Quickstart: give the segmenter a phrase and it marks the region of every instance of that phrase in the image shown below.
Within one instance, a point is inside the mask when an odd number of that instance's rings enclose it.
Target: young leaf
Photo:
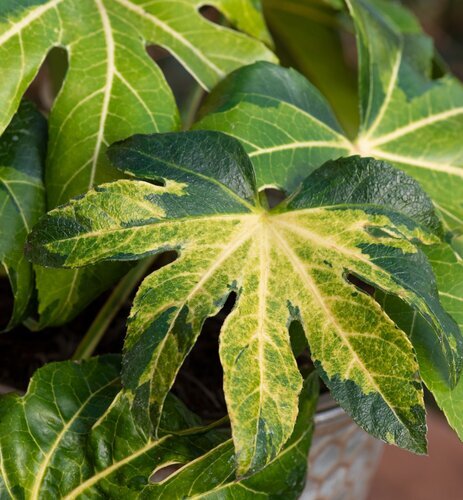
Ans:
[[[402,7],[388,2],[356,0],[347,2],[355,25],[359,57],[359,89],[361,109],[361,126],[359,136],[352,143],[345,138],[339,127],[333,120],[327,104],[309,82],[293,71],[262,63],[238,70],[216,88],[205,105],[204,113],[212,113],[199,123],[198,128],[211,128],[228,133],[242,140],[256,168],[258,186],[277,186],[290,192],[304,176],[327,160],[348,154],[358,154],[388,161],[417,179],[433,200],[450,229],[461,232],[463,228],[463,155],[461,145],[463,130],[463,88],[460,82],[448,75],[436,80],[430,78],[432,48],[428,39],[422,35],[417,23]],[[296,96],[312,96],[311,100]]]
[[[461,335],[456,325],[443,311],[437,298],[409,271],[417,266],[429,273],[429,265],[415,242],[434,243],[438,239],[413,219],[392,208],[429,202],[415,181],[384,163],[354,158],[329,163],[311,175],[291,198],[271,211],[259,205],[252,164],[237,141],[218,132],[196,132],[135,137],[113,146],[109,153],[115,165],[136,176],[165,184],[161,186],[142,181],[123,180],[104,185],[45,216],[30,235],[27,251],[35,263],[72,268],[107,259],[121,260],[139,258],[169,249],[177,250],[177,260],[146,278],[137,294],[131,315],[124,355],[124,385],[133,398],[132,408],[139,424],[155,433],[164,400],[178,370],[195,341],[206,318],[216,314],[232,291],[237,292],[237,303],[221,331],[220,354],[225,376],[224,385],[240,475],[261,469],[277,455],[293,430],[301,381],[291,349],[288,327],[295,318],[303,324],[313,357],[333,394],[360,425],[377,437],[418,452],[426,450],[424,412],[416,360],[409,339],[384,314],[372,296],[359,292],[346,276],[353,275],[389,293],[398,296],[429,319],[441,355],[447,360],[448,379],[456,384],[460,369]],[[436,217],[428,214],[431,226]]]
[[[46,141],[46,121],[31,103],[24,102],[20,107],[11,124],[0,139],[0,262],[9,278],[14,298],[14,308],[9,322],[1,318],[2,326],[8,323],[7,328],[11,328],[24,319],[34,288],[34,281],[32,267],[25,257],[23,250],[27,234],[38,219],[45,211],[45,198],[42,180]]]
[[[0,134],[4,130],[18,106],[23,94],[36,74],[48,51],[55,46],[64,47],[68,52],[69,68],[61,90],[50,114],[50,140],[46,173],[47,207],[52,208],[100,183],[120,177],[106,159],[106,145],[138,132],[145,133],[173,130],[179,128],[179,119],[173,95],[161,71],[146,53],[146,44],[155,43],[169,50],[205,89],[209,89],[233,69],[256,60],[275,60],[270,51],[261,43],[245,35],[206,20],[200,13],[202,0],[175,0],[148,2],[133,0],[22,0],[14,2],[0,2],[0,100],[3,104],[0,110]],[[41,326],[61,324],[69,320],[128,269],[114,264],[81,272],[41,271],[37,281]],[[213,0],[207,3],[220,9],[245,31],[269,40],[255,0]]]
[[[314,372],[305,382],[299,398],[299,412],[293,434],[279,455],[262,470],[247,478],[236,480],[235,475],[235,467],[234,452],[232,440],[227,441],[213,449],[199,459],[188,464],[174,474],[158,484],[147,486],[143,493],[142,498],[148,498],[167,499],[176,497],[181,490],[187,498],[221,498],[225,499],[248,498],[264,498],[275,497],[289,499],[298,499],[303,489],[307,473],[307,460],[313,432],[314,425],[313,418],[315,413],[319,390],[318,377]]]

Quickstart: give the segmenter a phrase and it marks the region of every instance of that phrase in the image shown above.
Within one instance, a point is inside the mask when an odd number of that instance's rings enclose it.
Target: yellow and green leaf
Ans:
[[[202,0],[158,0],[151,2],[139,0],[1,0],[0,6],[0,135],[4,131],[16,110],[25,91],[36,75],[48,52],[54,47],[66,49],[69,66],[61,89],[49,116],[49,143],[46,176],[47,203],[50,210],[100,183],[121,177],[107,162],[106,148],[111,143],[137,133],[161,132],[178,129],[180,125],[178,112],[173,94],[161,70],[145,51],[148,44],[156,44],[168,49],[207,91],[232,70],[257,60],[276,60],[269,49],[255,38],[209,21],[201,14]],[[71,318],[128,269],[113,264],[90,268],[84,271],[41,271],[37,278],[40,320],[40,326],[61,324]],[[258,2],[251,0],[213,0],[207,3],[222,11],[232,23],[245,32],[269,42]]]
[[[288,327],[295,320],[302,324],[316,365],[333,394],[358,423],[374,436],[420,453],[426,450],[424,408],[418,366],[410,339],[385,314],[372,296],[361,292],[349,279],[351,275],[403,300],[427,319],[432,328],[427,342],[446,362],[445,382],[455,386],[460,373],[462,337],[457,326],[441,307],[435,290],[414,277],[417,266],[434,282],[430,266],[417,244],[436,244],[440,227],[430,201],[415,181],[384,163],[355,157],[328,163],[308,177],[286,201],[271,210],[261,204],[252,163],[237,140],[220,133],[199,131],[134,137],[112,146],[108,152],[115,167],[144,180],[122,180],[102,185],[65,206],[52,211],[35,227],[28,240],[28,256],[38,265],[75,268],[106,260],[134,260],[168,250],[177,251],[177,260],[147,277],[140,287],[132,309],[124,351],[123,383],[132,399],[131,407],[138,424],[157,436],[164,400],[182,363],[193,346],[206,319],[216,314],[233,291],[237,294],[236,304],[221,330],[220,355],[224,371],[224,385],[240,476],[258,471],[276,457],[293,432],[302,382],[291,347]]]
[[[359,86],[361,125],[357,140],[349,142],[333,119],[329,108],[317,90],[299,74],[269,64],[261,63],[238,70],[217,87],[206,104],[203,119],[197,127],[221,130],[242,140],[257,170],[258,186],[276,186],[290,191],[307,172],[311,171],[327,160],[354,153],[388,161],[415,178],[431,197],[452,236],[452,246],[460,259],[463,254],[460,242],[463,231],[463,160],[461,142],[463,131],[463,86],[449,74],[437,79],[432,79],[432,44],[411,14],[398,4],[379,0],[351,0],[347,2],[355,26],[359,59]],[[440,373],[437,378],[422,376],[439,401],[443,399],[439,394],[447,391],[442,372],[446,364],[445,359],[429,356],[430,349],[420,350],[420,343],[427,343],[429,328],[426,321],[412,321],[409,317],[402,325],[409,333],[419,352],[420,367],[423,373]],[[441,300],[458,321],[459,309],[454,306],[463,300],[463,294],[457,286],[452,292],[452,302],[444,295]],[[434,266],[440,289],[445,293],[448,288],[448,273],[443,265]],[[396,317],[407,317],[411,314],[396,304],[393,309]],[[444,408],[450,420],[457,413],[449,402]],[[266,85],[258,85],[257,75]],[[312,96],[302,101],[301,95]],[[439,389],[438,378],[444,385]],[[463,433],[460,422],[459,434]]]

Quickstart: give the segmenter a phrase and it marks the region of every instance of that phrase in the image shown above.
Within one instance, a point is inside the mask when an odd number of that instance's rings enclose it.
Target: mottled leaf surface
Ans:
[[[24,319],[34,288],[34,279],[32,267],[25,257],[23,251],[26,237],[32,227],[45,211],[45,197],[43,183],[43,171],[46,143],[46,121],[31,103],[24,102],[21,106],[10,125],[0,139],[0,262],[7,274],[14,298],[14,307],[11,318],[0,318],[0,324],[4,327],[11,328]]]
[[[29,237],[28,254],[35,263],[73,268],[108,259],[119,260],[139,258],[169,249],[178,252],[177,260],[147,277],[141,285],[132,310],[125,347],[123,381],[132,398],[132,409],[138,424],[155,435],[164,400],[183,361],[194,344],[206,318],[215,315],[233,290],[237,295],[236,305],[221,330],[220,349],[225,388],[240,476],[262,468],[274,458],[291,435],[297,415],[297,403],[302,381],[292,353],[288,328],[293,319],[302,322],[313,356],[333,394],[360,425],[377,437],[418,452],[425,451],[425,428],[422,395],[414,351],[406,335],[385,315],[372,296],[362,293],[346,278],[349,273],[403,300],[430,320],[436,347],[447,362],[449,382],[455,384],[460,370],[461,335],[457,326],[442,309],[436,295],[409,271],[417,266],[432,276],[428,262],[415,243],[434,243],[439,225],[428,200],[416,182],[387,164],[357,157],[328,163],[307,178],[287,200],[270,211],[259,203],[252,163],[237,140],[217,132],[199,132],[138,136],[110,147],[110,157],[115,165],[144,180],[123,180],[104,185],[44,217]],[[424,203],[425,224],[406,215]]]
[[[108,144],[134,134],[173,130],[179,127],[179,118],[173,94],[160,69],[145,52],[147,44],[157,44],[169,50],[205,89],[209,89],[233,69],[256,60],[275,60],[271,53],[261,42],[246,35],[206,20],[199,11],[204,2],[196,0],[21,0],[0,2],[0,19],[0,134],[5,129],[18,106],[21,98],[51,48],[59,46],[67,51],[69,66],[63,85],[50,114],[50,137],[46,174],[47,203],[50,209],[98,184],[120,176],[107,162],[106,151]],[[42,327],[66,322],[121,276],[126,269],[114,264],[83,271],[42,271],[38,276],[37,284]],[[249,0],[213,0],[207,4],[220,9],[232,23],[244,31],[268,41],[258,2]]]
[[[199,128],[211,128],[229,133],[243,142],[256,168],[258,186],[272,185],[291,191],[305,175],[327,160],[351,154],[358,154],[388,161],[414,177],[432,198],[449,228],[457,234],[463,232],[463,158],[461,144],[463,129],[463,87],[456,78],[446,75],[436,80],[431,80],[432,46],[429,39],[424,36],[416,20],[398,4],[376,0],[353,0],[347,2],[355,26],[359,59],[359,91],[361,123],[358,137],[352,142],[347,140],[332,116],[328,106],[315,88],[300,75],[293,71],[262,63],[236,71],[216,88],[205,105],[204,113],[210,113],[198,124]],[[308,100],[301,96],[312,96]]]

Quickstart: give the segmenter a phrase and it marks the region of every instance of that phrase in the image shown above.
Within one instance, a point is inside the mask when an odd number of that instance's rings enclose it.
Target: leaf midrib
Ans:
[[[52,9],[57,7],[61,3],[66,0],[49,0],[46,4],[40,5],[33,9],[23,18],[17,22],[13,24],[11,28],[3,33],[0,37],[0,47],[4,44],[10,39],[16,35],[19,35],[23,29],[42,17],[45,13]]]
[[[33,484],[30,498],[33,500],[38,500],[39,498],[41,486],[49,464],[52,459],[54,454],[60,443],[70,429],[90,402],[100,393],[116,383],[120,378],[119,376],[114,378],[94,392],[89,395],[82,403],[79,409],[67,423],[63,427],[42,460],[42,465],[37,473]]]
[[[326,304],[317,286],[291,247],[280,233],[274,230],[275,239],[283,254],[288,260],[298,276],[302,278],[302,284],[309,288],[312,296],[316,299],[320,306],[325,312],[325,316],[335,328],[344,344],[348,349],[351,354],[376,392],[381,395],[383,400],[391,410],[398,422],[408,431],[408,427],[398,415],[394,406],[382,392],[375,379],[359,357],[345,335],[343,330],[333,315],[330,309]]]

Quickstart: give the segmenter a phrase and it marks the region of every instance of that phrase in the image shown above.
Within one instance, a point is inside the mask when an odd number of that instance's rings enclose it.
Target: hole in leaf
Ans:
[[[39,109],[46,114],[49,113],[57,96],[61,89],[69,66],[68,59],[68,53],[64,48],[58,47],[54,47],[48,54],[41,66],[36,76],[25,93],[26,97],[35,102]]]
[[[14,306],[14,300],[13,293],[9,279],[4,266],[0,264],[0,296],[2,299],[0,302],[0,330],[3,330],[8,324],[13,312]]]
[[[150,45],[146,47],[147,52],[159,67],[172,91],[178,107],[181,113],[182,117],[187,111],[192,93],[194,92],[198,85],[195,80],[174,55],[164,48],[158,45]]]
[[[352,284],[361,292],[374,297],[376,289],[370,284],[362,280],[358,277],[351,273],[347,273],[345,277],[346,281]],[[352,293],[355,294],[355,292]]]
[[[401,235],[394,229],[388,229],[387,227],[367,226],[366,225],[366,230],[368,234],[374,237],[379,239],[382,238],[391,238],[400,239]]]
[[[292,350],[296,358],[308,347],[307,341],[304,330],[301,323],[297,320],[293,320],[290,324],[289,329],[289,333]]]
[[[180,463],[173,463],[171,464],[163,465],[154,472],[150,479],[150,483],[160,483],[166,479],[178,470],[184,465]]]
[[[223,390],[223,371],[219,356],[219,336],[223,323],[234,307],[237,296],[233,291],[227,299],[223,307],[217,315],[206,320],[200,335],[195,345],[185,361],[178,375],[172,391],[184,402],[186,406],[205,420],[216,420],[226,415],[226,405]]]
[[[221,13],[216,7],[209,5],[202,5],[198,10],[198,11],[206,20],[211,22],[215,24],[222,25],[224,17]]]
[[[95,351],[95,355],[100,355],[108,353],[118,352],[122,351],[127,329],[127,322],[136,292],[138,289],[138,285],[131,295],[121,308],[119,312],[108,328],[104,336],[98,345]],[[160,254],[152,265],[145,274],[145,277],[157,270],[171,263],[177,259],[177,252],[173,251],[168,251]],[[95,302],[91,305],[90,310],[86,309],[73,323],[82,322],[82,315],[93,319],[99,310],[109,297],[111,290],[104,294]],[[81,331],[86,331],[83,327]]]

